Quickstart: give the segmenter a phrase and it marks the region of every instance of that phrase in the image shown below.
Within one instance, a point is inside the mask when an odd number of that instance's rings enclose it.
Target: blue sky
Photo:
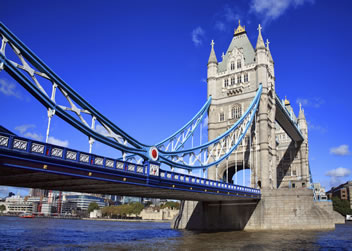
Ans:
[[[257,27],[259,23],[263,26],[263,38],[269,39],[271,52],[275,62],[276,88],[279,97],[287,96],[297,113],[298,102],[302,102],[309,125],[309,140],[310,162],[314,181],[319,181],[327,188],[352,178],[351,171],[351,135],[350,70],[352,53],[350,47],[352,18],[349,12],[352,4],[348,1],[277,0],[223,1],[146,1],[26,1],[6,0],[2,2],[1,21],[41,58],[52,69],[83,97],[118,126],[143,143],[152,144],[160,141],[178,129],[194,115],[206,101],[206,68],[210,50],[210,41],[214,39],[217,58],[221,58],[221,53],[227,49],[239,19],[246,28],[248,36],[254,46],[257,38]],[[45,108],[4,72],[0,72],[0,100],[1,124],[20,135],[45,140],[47,121]],[[88,151],[87,138],[54,116],[51,134],[52,140],[67,145],[72,148]],[[94,153],[112,155],[115,153],[99,144],[94,144]],[[0,188],[0,195],[6,193],[6,188]]]

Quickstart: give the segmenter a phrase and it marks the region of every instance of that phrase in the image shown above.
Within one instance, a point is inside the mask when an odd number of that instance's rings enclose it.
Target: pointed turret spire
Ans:
[[[259,25],[257,31],[258,29],[258,37],[256,47],[256,49],[263,48],[265,48],[264,42],[262,37],[261,32],[262,28],[260,24]]]
[[[302,109],[302,105],[303,104],[299,103],[300,109],[299,113],[298,120],[302,120],[300,119],[305,120],[305,118],[304,109]]]
[[[270,43],[268,39],[266,41],[266,46],[268,53],[268,57],[270,62],[273,62],[273,60],[270,50],[269,45]]]
[[[212,40],[211,45],[211,52],[209,57],[208,64],[211,63],[216,63],[216,64],[218,63],[214,49],[214,40]]]

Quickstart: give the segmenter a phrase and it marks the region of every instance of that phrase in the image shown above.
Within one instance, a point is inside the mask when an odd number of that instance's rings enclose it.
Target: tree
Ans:
[[[179,202],[169,201],[168,201],[160,207],[162,208],[160,209],[169,208],[174,209],[172,208],[179,209],[180,207],[180,206]]]
[[[99,205],[95,202],[91,202],[88,207],[88,213],[89,213],[97,209],[99,209]]]
[[[6,210],[6,206],[2,204],[1,206],[0,204],[0,211],[1,213]]]
[[[341,200],[340,198],[336,197],[332,197],[333,207],[334,210],[345,216],[348,215],[346,214],[352,215],[352,209],[350,207],[349,201],[345,200]]]
[[[134,202],[129,204],[130,208],[129,212],[130,211],[129,215],[130,214],[135,214],[136,216],[140,214],[144,207],[142,203],[138,202]]]

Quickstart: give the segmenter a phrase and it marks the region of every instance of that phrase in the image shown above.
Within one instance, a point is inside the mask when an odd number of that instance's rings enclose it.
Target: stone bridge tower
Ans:
[[[275,86],[274,63],[269,48],[269,41],[265,46],[261,33],[261,27],[259,26],[256,46],[254,49],[248,38],[244,27],[239,24],[235,32],[229,47],[222,57],[222,61],[218,62],[214,48],[214,42],[211,43],[211,51],[208,63],[208,97],[212,95],[212,101],[208,118],[208,139],[212,140],[224,132],[237,121],[246,110],[256,94],[259,84],[263,84],[263,89],[255,120],[244,141],[225,163],[208,169],[208,179],[231,179],[235,172],[244,169],[251,169],[251,187],[261,188],[261,200],[252,203],[237,201],[188,201],[182,202],[179,216],[172,222],[172,227],[181,229],[206,230],[255,230],[329,229],[334,228],[334,223],[344,219],[333,211],[331,201],[317,202],[313,200],[313,190],[301,188],[309,186],[310,178],[308,159],[308,131],[304,112],[301,107],[297,119],[288,100],[281,101],[276,97]],[[304,140],[300,142],[294,142],[275,120],[280,121],[280,113],[283,109],[290,116],[289,123],[293,123],[298,126]]]
[[[247,169],[251,169],[251,187],[266,188],[277,188],[276,175],[276,157],[275,122],[275,86],[274,63],[270,52],[268,40],[265,47],[261,32],[261,26],[258,27],[258,36],[255,50],[247,36],[245,28],[239,23],[231,42],[225,54],[222,54],[222,61],[218,62],[214,50],[214,42],[211,43],[211,51],[208,63],[207,81],[208,93],[208,97],[212,95],[212,102],[210,108],[208,124],[208,139],[211,140],[222,134],[238,120],[246,110],[255,96],[260,83],[264,86],[259,107],[259,110],[256,115],[255,126],[252,126],[251,132],[247,134],[246,138],[234,153],[229,158],[228,163],[224,163],[218,166],[218,172],[215,167],[209,168],[208,177],[212,179],[227,179],[231,180],[236,171]],[[228,165],[228,173],[226,170]]]

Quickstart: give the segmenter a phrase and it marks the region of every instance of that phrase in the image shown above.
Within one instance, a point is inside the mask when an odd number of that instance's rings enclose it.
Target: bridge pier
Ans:
[[[262,190],[262,198],[259,202],[255,201],[209,202],[185,201],[183,206],[180,211],[180,215],[172,223],[172,227],[178,229],[198,230],[207,231],[242,230],[256,231],[261,230],[307,230],[334,229],[336,223],[344,223],[344,218],[332,209],[332,203],[329,201],[313,201],[313,190],[301,188],[303,189],[284,189]]]

